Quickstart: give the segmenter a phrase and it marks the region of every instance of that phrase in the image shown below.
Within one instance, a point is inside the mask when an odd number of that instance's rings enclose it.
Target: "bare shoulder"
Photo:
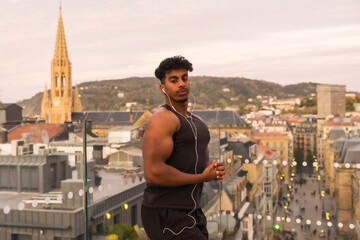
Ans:
[[[180,122],[178,118],[177,118],[175,114],[162,107],[163,108],[158,109],[148,120],[146,128],[156,129],[159,131],[163,130],[168,131],[175,133],[180,127]]]

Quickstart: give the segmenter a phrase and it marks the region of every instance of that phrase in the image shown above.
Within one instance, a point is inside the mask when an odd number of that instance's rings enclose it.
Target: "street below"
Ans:
[[[274,221],[274,225],[279,225],[278,235],[281,236],[280,239],[294,239],[298,240],[307,239],[327,239],[329,240],[338,239],[336,240],[347,239],[337,235],[338,225],[334,209],[334,201],[325,191],[324,183],[322,180],[318,180],[314,175],[306,174],[302,174],[303,181],[300,185],[300,177],[296,177],[287,184],[283,183],[281,188],[283,193],[281,199],[279,199],[278,206]]]

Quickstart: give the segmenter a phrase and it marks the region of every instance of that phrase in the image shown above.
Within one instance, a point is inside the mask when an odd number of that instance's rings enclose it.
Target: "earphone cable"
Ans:
[[[164,92],[168,98],[171,106],[173,110],[184,118],[188,123],[189,124],[194,136],[195,144],[195,151],[196,159],[194,172],[197,174],[198,157],[197,144],[197,136],[198,132],[195,124],[193,121],[192,113],[191,112],[190,121],[182,114],[177,111],[172,104],[171,100],[165,90]],[[192,216],[191,215],[195,210],[197,205],[194,196],[194,192],[197,186],[197,183],[195,183],[190,196],[191,196],[192,199],[194,203],[194,208],[187,214],[194,222],[192,226],[184,226],[179,232],[175,233],[172,229],[168,228],[164,228],[163,230],[163,234],[165,233],[165,229],[166,230],[170,231],[173,235],[178,235],[182,233],[185,229],[191,229],[195,227],[196,223],[197,223],[195,218]],[[195,99],[193,95],[194,101]]]

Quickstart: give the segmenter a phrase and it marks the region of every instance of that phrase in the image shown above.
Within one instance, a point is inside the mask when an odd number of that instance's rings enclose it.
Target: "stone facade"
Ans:
[[[304,118],[297,122],[295,127],[292,132],[294,137],[294,148],[297,149],[301,150],[304,152],[305,158],[309,151],[313,154],[316,154],[317,150],[316,142],[317,126],[317,120],[314,118]]]
[[[289,132],[282,133],[272,132],[273,133],[267,132],[269,133],[258,133],[258,135],[254,137],[255,140],[259,140],[261,143],[263,145],[275,152],[277,153],[276,157],[275,161],[276,160],[279,165],[280,169],[279,170],[279,174],[284,175],[285,181],[286,183],[289,182],[289,165],[288,163],[292,161],[293,155],[293,135]],[[283,165],[284,160],[286,163],[286,165]]]
[[[346,86],[344,85],[319,85],[321,84],[317,85],[317,111],[318,111],[317,115],[321,117],[325,117],[329,115],[337,115],[344,116],[346,111],[345,110],[345,98]]]

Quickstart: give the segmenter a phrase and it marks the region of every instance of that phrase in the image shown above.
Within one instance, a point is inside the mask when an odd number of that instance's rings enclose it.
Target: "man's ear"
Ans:
[[[165,95],[166,93],[165,88],[163,84],[159,84],[161,85],[159,86],[162,93],[163,92]]]

